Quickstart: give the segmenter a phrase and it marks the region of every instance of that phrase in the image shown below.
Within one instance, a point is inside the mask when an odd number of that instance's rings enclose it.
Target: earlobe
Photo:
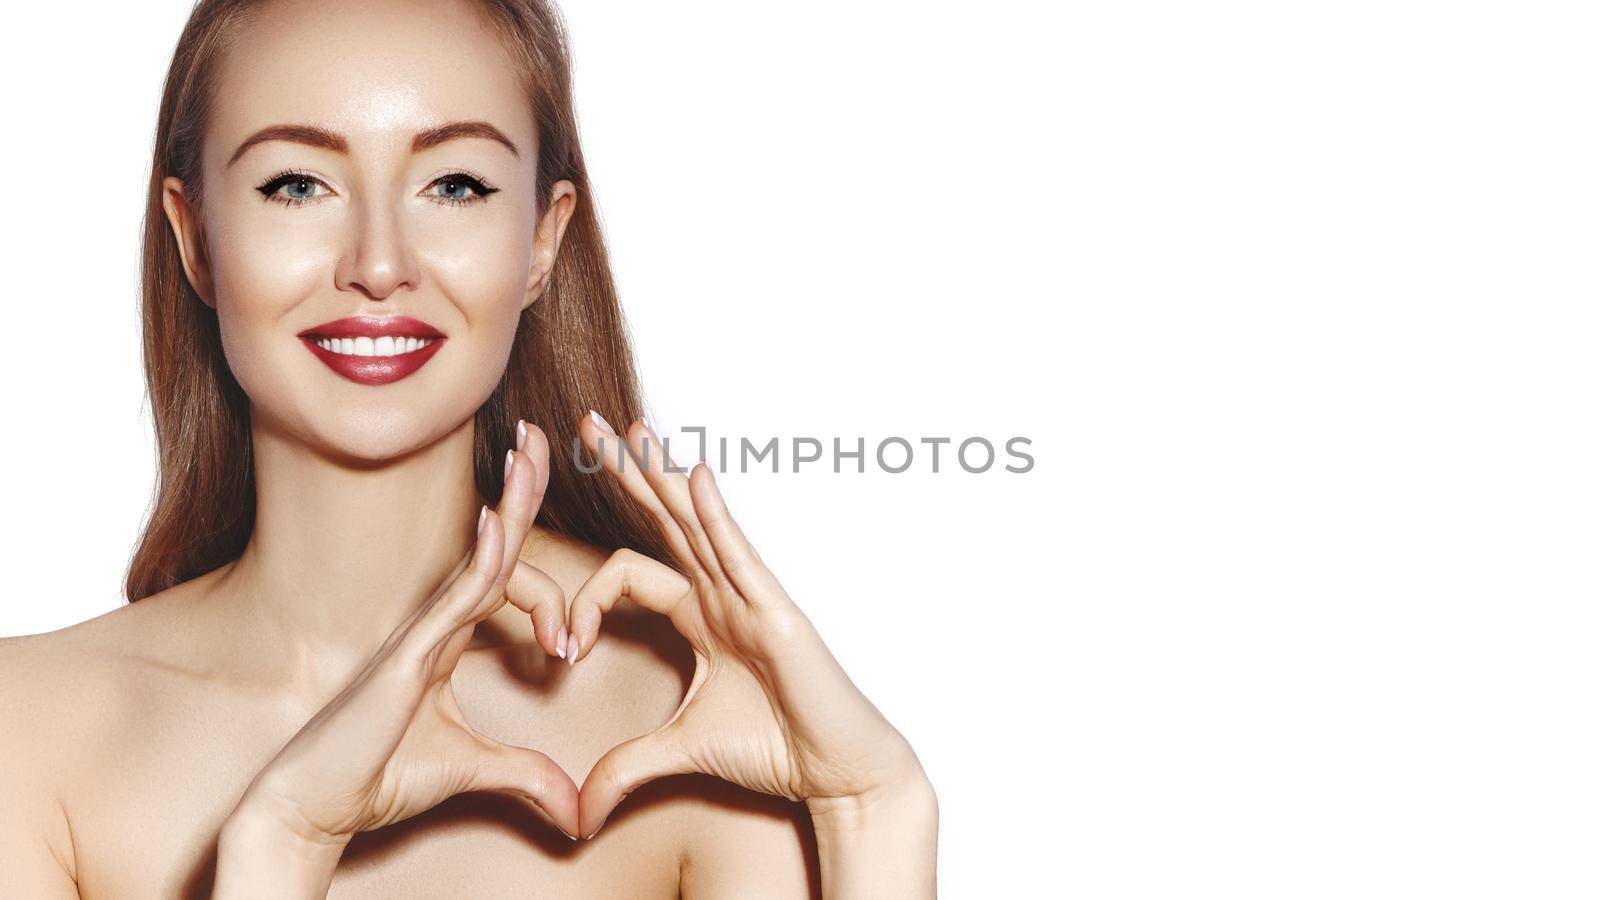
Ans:
[[[578,202],[576,189],[570,180],[561,180],[553,186],[549,203],[536,228],[533,257],[523,309],[528,308],[547,290],[564,233]]]
[[[203,243],[200,233],[198,215],[186,196],[181,179],[168,175],[163,181],[163,208],[173,232],[186,278],[202,301],[210,308],[215,309],[216,305],[212,292],[208,262],[201,248]]]

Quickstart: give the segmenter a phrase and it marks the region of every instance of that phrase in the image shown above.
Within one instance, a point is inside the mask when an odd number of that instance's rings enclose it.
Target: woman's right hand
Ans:
[[[496,510],[481,509],[476,544],[439,589],[393,632],[353,682],[313,717],[253,779],[230,820],[249,820],[240,830],[259,836],[264,826],[278,839],[332,850],[333,860],[356,833],[385,826],[425,811],[459,792],[482,790],[505,792],[529,800],[547,820],[572,838],[578,831],[578,790],[571,778],[544,753],[495,741],[477,732],[462,716],[452,690],[451,675],[477,624],[509,599],[533,617],[539,640],[548,653],[555,650],[567,606],[562,591],[551,578],[519,559],[520,547],[535,517],[548,482],[548,443],[539,428],[519,422],[519,450],[508,452],[506,489]]]

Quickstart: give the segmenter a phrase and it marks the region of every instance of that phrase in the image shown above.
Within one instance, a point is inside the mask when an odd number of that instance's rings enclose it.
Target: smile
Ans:
[[[368,385],[391,383],[414,373],[436,353],[445,341],[445,336],[427,323],[405,316],[356,316],[332,321],[303,330],[297,335],[308,349],[332,370],[349,380]]]
[[[352,338],[316,338],[317,345],[333,353],[349,356],[370,356],[390,357],[412,352],[437,340],[413,337],[396,337],[385,335],[375,338],[363,335]]]

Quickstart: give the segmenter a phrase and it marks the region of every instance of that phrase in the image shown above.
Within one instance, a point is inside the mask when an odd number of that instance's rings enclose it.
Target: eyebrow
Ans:
[[[242,142],[229,159],[225,167],[230,166],[252,147],[258,144],[278,140],[298,143],[342,153],[348,153],[348,140],[339,133],[315,125],[281,124],[266,127],[256,132]],[[452,140],[468,138],[483,138],[499,142],[520,158],[520,154],[514,143],[493,125],[482,121],[458,121],[420,131],[413,137],[411,153],[420,152]]]

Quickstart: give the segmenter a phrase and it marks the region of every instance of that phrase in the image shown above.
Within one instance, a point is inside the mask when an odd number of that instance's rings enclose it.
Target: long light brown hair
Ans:
[[[514,421],[520,416],[544,429],[551,446],[549,486],[537,522],[554,531],[608,550],[625,546],[676,566],[652,520],[609,476],[580,473],[572,457],[578,419],[591,407],[614,423],[628,423],[642,415],[640,389],[580,146],[572,103],[570,61],[564,22],[544,0],[479,0],[486,21],[499,33],[518,68],[538,126],[537,211],[543,216],[553,184],[564,178],[576,185],[577,201],[544,294],[521,316],[505,373],[496,389],[475,414],[474,475],[479,494],[495,503],[503,491],[501,456],[514,442]],[[175,48],[161,100],[144,224],[142,271],[143,358],[158,451],[159,473],[154,500],[126,576],[125,595],[131,603],[239,558],[252,532],[256,502],[248,399],[225,362],[216,313],[201,301],[183,273],[178,248],[162,208],[162,179],[176,175],[202,218],[201,141],[214,102],[218,61],[260,5],[258,0],[199,0]]]

